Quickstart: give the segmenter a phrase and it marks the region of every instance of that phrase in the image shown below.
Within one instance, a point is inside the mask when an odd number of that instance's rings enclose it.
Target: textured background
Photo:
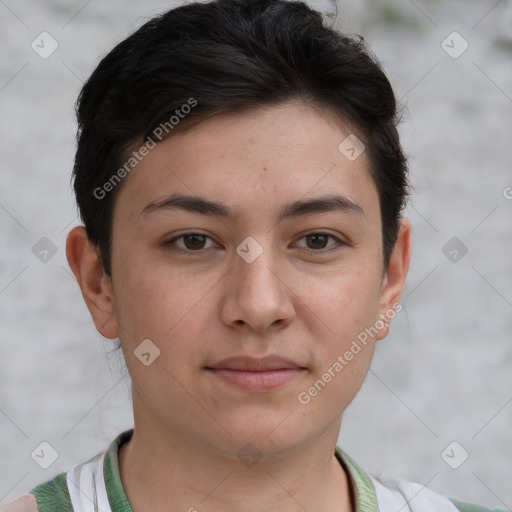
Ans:
[[[390,336],[378,344],[373,366],[361,391],[344,415],[339,444],[368,472],[378,476],[419,481],[437,492],[494,507],[512,508],[512,434],[512,140],[512,4],[506,0],[426,1],[391,0],[381,1],[338,1],[337,27],[363,34],[382,64],[407,111],[401,130],[403,145],[410,156],[411,176],[415,191],[406,213],[413,225],[413,258],[402,301],[405,309],[395,317]],[[103,339],[95,330],[64,256],[65,235],[78,221],[69,183],[75,144],[74,102],[82,83],[107,51],[150,17],[175,5],[168,1],[0,0],[0,502],[9,501],[105,448],[119,432],[133,425],[128,383],[118,354],[109,354],[113,342]],[[60,454],[54,464],[44,471],[31,458],[32,451],[45,440]],[[42,59],[30,46],[43,30],[49,32],[60,46],[48,59]],[[57,252],[44,263],[31,250],[44,236],[51,240]],[[455,440],[445,459],[455,466],[466,450],[470,457],[455,470],[440,455]],[[314,2],[322,10],[333,11],[334,2]],[[442,249],[453,236],[459,245]]]

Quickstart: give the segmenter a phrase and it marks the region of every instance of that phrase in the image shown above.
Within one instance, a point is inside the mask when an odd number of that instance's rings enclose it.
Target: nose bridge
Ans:
[[[254,330],[261,330],[271,325],[278,320],[289,320],[293,309],[285,286],[279,275],[279,264],[278,257],[271,246],[272,242],[270,235],[260,244],[255,239],[245,240],[238,246],[231,274],[232,284],[227,298],[226,320],[231,323],[241,321],[252,326]]]
[[[261,244],[251,237],[247,237],[237,248],[237,257],[235,260],[234,270],[235,278],[241,287],[251,294],[270,294],[278,291],[279,285],[278,281],[276,277],[277,271],[277,264],[275,252],[272,247],[271,237],[266,237]]]

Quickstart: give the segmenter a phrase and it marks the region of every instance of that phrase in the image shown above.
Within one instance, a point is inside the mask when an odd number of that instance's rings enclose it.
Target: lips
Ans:
[[[228,358],[206,367],[207,369],[222,370],[220,369],[235,370],[250,372],[266,372],[275,370],[290,369],[304,369],[305,367],[291,360],[275,355],[262,358],[255,358],[248,356],[240,356]]]
[[[248,356],[241,356],[228,358],[206,367],[208,371],[214,378],[219,379],[230,386],[233,386],[246,392],[270,392],[284,385],[305,373],[308,369],[293,361],[276,355],[272,355],[264,358],[255,358]]]

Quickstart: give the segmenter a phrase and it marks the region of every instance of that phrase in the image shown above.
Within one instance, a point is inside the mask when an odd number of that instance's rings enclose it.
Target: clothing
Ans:
[[[108,449],[60,474],[53,479],[36,487],[30,493],[37,499],[38,511],[34,505],[23,508],[6,507],[5,512],[78,512],[132,512],[120,478],[118,458],[119,447],[130,439],[133,433],[133,428],[122,433],[113,440]],[[403,481],[385,485],[378,479],[368,475],[337,445],[334,454],[347,473],[354,496],[355,512],[501,512],[442,496],[416,483]]]

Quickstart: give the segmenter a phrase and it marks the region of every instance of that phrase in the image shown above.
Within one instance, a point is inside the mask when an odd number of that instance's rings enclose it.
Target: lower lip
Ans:
[[[274,389],[292,380],[305,370],[297,367],[268,371],[249,371],[226,369],[208,369],[211,373],[240,388],[251,391],[265,391]]]

